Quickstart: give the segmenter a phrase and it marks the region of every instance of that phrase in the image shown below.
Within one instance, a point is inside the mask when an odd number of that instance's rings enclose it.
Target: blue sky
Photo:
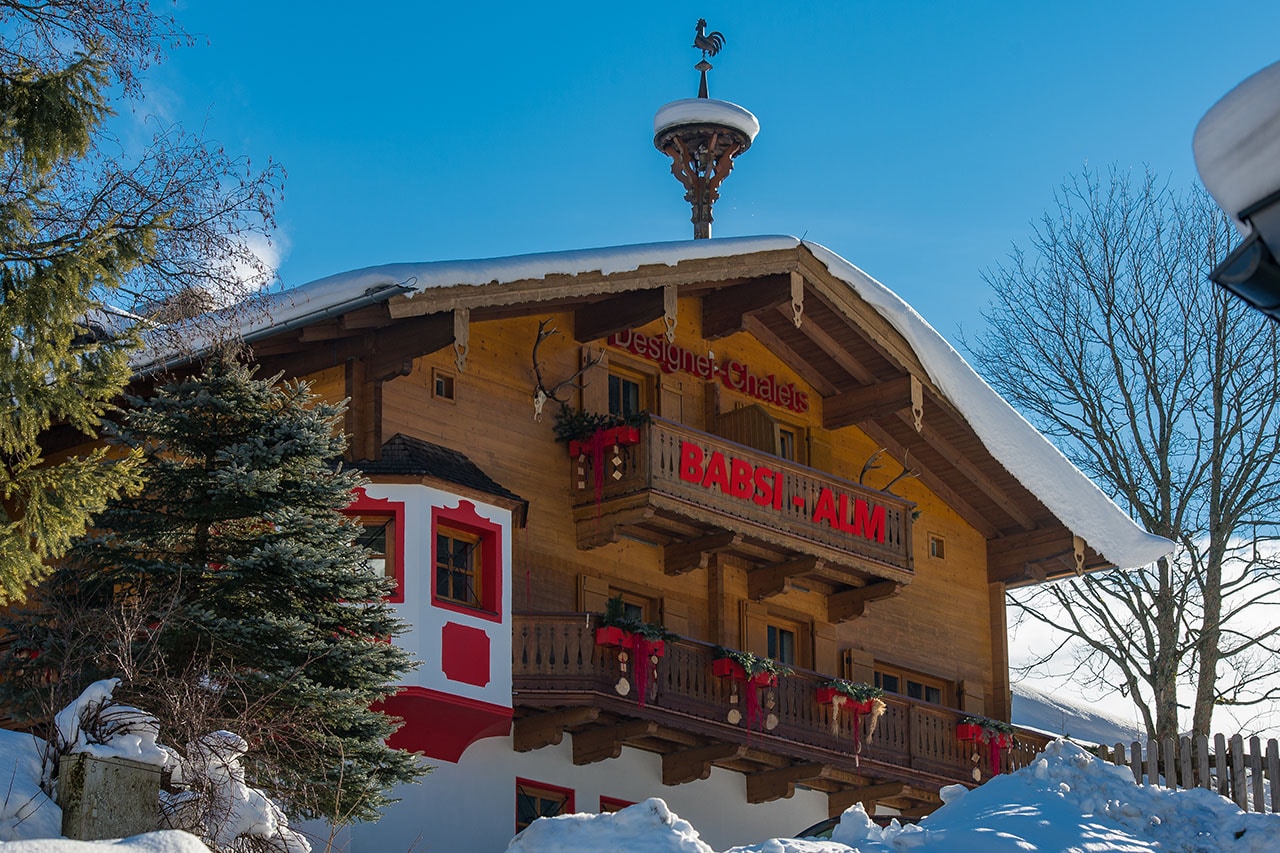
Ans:
[[[942,3],[909,2],[496,3],[306,3],[182,0],[176,14],[199,41],[149,72],[149,97],[135,112],[176,118],[259,162],[271,156],[288,169],[278,242],[282,280],[290,287],[333,273],[383,263],[492,256],[690,238],[689,209],[664,157],[652,148],[652,118],[659,105],[696,94],[694,23],[701,15],[727,38],[711,77],[711,95],[741,104],[759,116],[762,132],[722,187],[714,236],[789,233],[825,244],[899,292],[947,337],[976,329],[989,292],[980,275],[1022,241],[1064,177],[1083,168],[1150,168],[1183,186],[1196,179],[1189,144],[1196,121],[1214,101],[1247,75],[1280,58],[1280,4],[1273,2]]]

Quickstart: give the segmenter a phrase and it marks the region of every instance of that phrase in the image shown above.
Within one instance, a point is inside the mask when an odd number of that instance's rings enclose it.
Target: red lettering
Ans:
[[[778,401],[781,406],[788,408],[792,408],[792,398],[793,386],[789,384],[778,388]]]
[[[795,411],[803,413],[809,411],[809,400],[806,392],[798,391],[796,397]]]
[[[848,497],[846,493],[840,493],[838,500],[838,514],[837,518],[838,528],[842,531],[848,533],[856,533],[855,528],[845,520],[849,518]]]
[[[753,502],[761,506],[768,506],[773,501],[773,484],[776,479],[776,473],[766,467],[760,466],[755,469],[753,481],[755,489],[752,498]]]
[[[726,362],[725,368],[723,372],[725,384],[733,390],[743,390],[748,373],[746,366],[735,360],[731,359]]]
[[[699,483],[703,480],[701,466],[704,455],[703,450],[698,446],[687,441],[682,441],[681,449],[680,478],[685,481]]]
[[[698,377],[704,379],[709,379],[712,375],[712,362],[706,355],[697,355],[694,360],[692,372]]]
[[[737,498],[747,498],[751,496],[753,467],[749,462],[735,458],[731,462],[731,476],[729,488],[729,494]]]
[[[782,509],[783,496],[783,487],[785,483],[785,477],[783,471],[774,472],[773,483],[773,509],[778,510]]]
[[[880,543],[885,542],[885,508],[879,504],[872,507],[868,513],[868,503],[862,499],[856,499],[855,504],[854,532]]]
[[[825,523],[834,528],[839,529],[839,522],[835,500],[830,489],[824,486],[819,494],[815,507],[812,520],[814,524]]]
[[[703,487],[709,488],[713,484],[718,485],[722,493],[729,494],[729,479],[723,454],[716,450],[711,456],[706,469],[706,473],[702,482]]]

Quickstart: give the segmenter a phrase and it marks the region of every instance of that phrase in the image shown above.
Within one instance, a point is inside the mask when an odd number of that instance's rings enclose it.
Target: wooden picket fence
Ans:
[[[1103,746],[1099,750],[1102,758],[1115,764],[1130,768],[1137,783],[1180,789],[1200,787],[1215,791],[1232,800],[1244,811],[1280,813],[1280,745],[1275,738],[1267,740],[1264,748],[1261,739],[1255,736],[1246,740],[1239,734],[1229,737],[1217,733],[1211,744],[1207,736],[1172,738],[1163,740],[1133,741],[1127,748],[1119,742],[1110,748]]]

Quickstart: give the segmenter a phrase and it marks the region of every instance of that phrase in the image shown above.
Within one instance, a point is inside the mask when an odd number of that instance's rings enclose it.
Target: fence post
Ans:
[[[1266,809],[1262,769],[1262,751],[1260,737],[1252,736],[1249,741],[1249,749],[1248,762],[1251,779],[1253,812],[1264,813]]]
[[[1188,790],[1196,786],[1193,770],[1193,749],[1191,737],[1182,737],[1179,741],[1178,747],[1180,751],[1180,782],[1182,788]]]
[[[1270,784],[1270,793],[1271,797],[1270,812],[1275,813],[1280,812],[1280,746],[1275,739],[1269,739],[1266,748],[1266,774]]]
[[[1164,783],[1166,787],[1174,790],[1178,788],[1176,753],[1176,740],[1172,737],[1166,737],[1162,743],[1163,751]]]
[[[1219,733],[1214,736],[1215,750],[1215,764],[1217,779],[1217,792],[1221,795],[1230,798],[1230,779],[1227,768],[1227,743],[1224,735]]]
[[[1197,785],[1208,790],[1213,790],[1212,776],[1210,766],[1210,753],[1208,737],[1204,735],[1197,735],[1195,741],[1197,756],[1197,770],[1198,776]]]
[[[1145,759],[1147,778],[1146,784],[1153,786],[1159,786],[1160,782],[1160,750],[1158,741],[1153,738],[1148,738]]]
[[[1248,805],[1248,792],[1244,758],[1243,737],[1237,733],[1230,738],[1231,785],[1232,791],[1232,798],[1241,809],[1247,811]]]

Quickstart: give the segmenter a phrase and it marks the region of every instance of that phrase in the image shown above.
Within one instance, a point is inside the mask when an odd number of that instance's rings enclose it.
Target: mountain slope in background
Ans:
[[[1133,722],[1102,712],[1082,699],[1059,695],[1024,684],[1014,684],[1013,689],[1012,722],[1016,725],[1055,735],[1065,736],[1081,741],[1111,745],[1118,742],[1128,744],[1135,740],[1146,740],[1145,731]]]

